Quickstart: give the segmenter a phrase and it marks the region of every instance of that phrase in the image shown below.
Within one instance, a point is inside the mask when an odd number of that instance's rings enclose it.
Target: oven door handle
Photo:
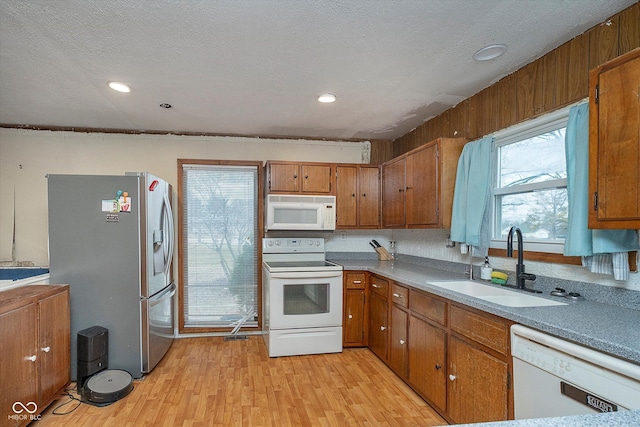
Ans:
[[[342,271],[311,271],[307,272],[272,272],[268,274],[271,278],[294,279],[307,279],[339,277],[342,277]]]

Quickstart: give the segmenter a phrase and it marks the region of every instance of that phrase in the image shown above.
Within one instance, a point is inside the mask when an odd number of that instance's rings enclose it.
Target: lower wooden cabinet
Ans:
[[[364,272],[355,272],[349,271],[344,273],[344,282],[343,305],[344,312],[343,317],[343,347],[361,347],[366,345],[366,323],[368,307],[366,300],[366,286],[368,273]]]
[[[376,355],[384,361],[387,361],[388,343],[388,316],[387,312],[388,308],[388,301],[376,294],[370,294],[369,305],[370,312],[369,319],[369,323],[368,346]]]
[[[54,398],[61,389],[68,384],[70,377],[70,331],[69,314],[70,310],[69,299],[69,292],[61,292],[49,297],[41,299],[38,303],[39,309],[39,326],[40,374],[38,378],[40,382],[39,391],[39,402],[43,404]]]
[[[397,305],[392,303],[391,310],[389,354],[389,365],[401,378],[406,379],[408,374],[407,366],[408,342],[407,334],[408,330],[408,316],[407,312]]]
[[[455,304],[449,304],[449,324],[451,333],[448,346],[448,415],[455,423],[465,423],[506,420],[513,417],[512,392],[510,393],[512,364],[510,353],[510,330],[511,322],[493,315]]]
[[[389,281],[371,274],[369,282],[369,314],[368,337],[368,347],[380,358],[387,363],[388,359],[388,349],[389,345],[388,341],[389,333],[389,315],[388,311],[389,307],[388,303]]]
[[[392,282],[376,275],[370,275],[368,302],[368,347],[411,387],[451,423],[471,423],[513,419],[513,393],[511,387],[512,362],[510,356],[509,329],[513,322],[451,301],[428,292]]]
[[[449,362],[448,377],[449,381],[447,397],[448,401],[448,415],[456,423],[470,423],[505,420],[508,418],[508,392],[509,364],[505,361],[497,358],[480,349],[475,345],[468,343],[457,337],[453,336],[449,338],[448,352]]]
[[[411,315],[409,325],[409,381],[414,389],[442,412],[446,411],[447,381],[446,373],[447,369],[446,360],[446,353],[447,333],[441,329],[416,316]]]
[[[0,292],[0,345],[2,349],[2,363],[0,363],[0,417],[10,426],[26,425],[49,405],[70,382],[70,326],[69,287],[65,285],[32,285]],[[33,414],[16,414],[12,406],[17,402],[29,406],[28,410],[37,409]],[[36,404],[35,409],[30,402]],[[26,415],[21,417],[15,415]]]

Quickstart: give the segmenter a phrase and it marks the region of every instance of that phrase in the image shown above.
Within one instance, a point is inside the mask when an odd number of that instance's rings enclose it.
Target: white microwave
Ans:
[[[265,226],[266,230],[335,230],[336,222],[336,196],[283,195],[269,194],[266,198],[265,210],[266,222]]]

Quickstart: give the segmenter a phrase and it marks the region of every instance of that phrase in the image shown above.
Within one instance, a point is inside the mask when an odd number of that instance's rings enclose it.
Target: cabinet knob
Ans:
[[[456,376],[451,374],[449,376],[450,381],[452,381],[452,382],[456,380]]]
[[[355,194],[352,194],[352,197],[355,197]]]
[[[380,288],[381,286],[374,283],[373,285],[372,283],[372,287],[376,288]]]
[[[385,326],[381,326],[380,329],[382,331],[386,330],[386,327]]]
[[[404,189],[399,189],[399,192],[404,192]]]
[[[293,178],[296,179],[297,179],[297,175],[294,175]]]
[[[397,298],[404,298],[404,295],[399,294],[395,293],[392,294],[392,295]]]
[[[46,353],[49,353],[51,349],[50,350],[50,346],[45,347],[41,348],[42,351]]]
[[[348,316],[349,319],[352,319],[353,317],[352,313],[351,315],[350,313]]]
[[[442,366],[440,364],[436,364],[435,367],[436,370],[438,370],[442,368]]]
[[[400,344],[400,345],[404,345],[406,341],[402,339],[399,340]]]
[[[366,197],[366,193],[362,193],[364,194],[361,196]]]
[[[29,357],[26,357],[27,360],[34,362],[37,360],[37,356],[35,355],[33,355]]]
[[[305,176],[305,179],[308,179],[308,176]]]
[[[352,283],[355,284],[360,284],[363,282],[360,280],[353,280]]]

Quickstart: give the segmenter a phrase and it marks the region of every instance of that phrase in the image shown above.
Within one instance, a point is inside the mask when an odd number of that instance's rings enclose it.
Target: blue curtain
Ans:
[[[628,276],[628,264],[623,261],[627,259],[627,252],[639,249],[637,230],[588,230],[589,190],[588,186],[589,152],[589,105],[585,103],[571,107],[567,126],[565,140],[565,146],[567,169],[568,210],[568,227],[564,250],[564,256],[582,256],[584,265],[594,272],[614,275],[617,280],[626,280]]]
[[[494,138],[490,136],[476,141],[467,143],[464,147],[458,162],[452,210],[451,240],[483,249],[487,249],[489,245],[489,202],[491,185],[492,159],[491,153]]]

